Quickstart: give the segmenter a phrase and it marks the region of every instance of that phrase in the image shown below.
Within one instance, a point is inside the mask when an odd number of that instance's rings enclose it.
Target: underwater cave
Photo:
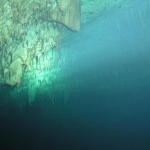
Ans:
[[[25,0],[1,0],[0,11],[0,140],[0,149],[9,149],[20,150],[24,149],[61,150],[126,150],[150,150],[150,108],[150,89],[150,0]]]

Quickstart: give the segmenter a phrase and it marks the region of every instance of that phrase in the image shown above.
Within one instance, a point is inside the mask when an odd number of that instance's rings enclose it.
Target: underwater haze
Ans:
[[[63,70],[70,74],[68,80],[76,81],[76,87],[75,85],[67,103],[51,104],[46,101],[46,97],[42,96],[45,101],[37,103],[31,107],[19,108],[7,108],[6,112],[0,115],[0,134],[1,138],[0,142],[7,150],[7,147],[14,147],[11,149],[31,149],[36,150],[40,149],[45,150],[116,150],[150,150],[150,0],[129,0],[118,8],[113,8],[100,16],[82,26],[80,31],[72,34],[69,40],[65,39],[61,49],[67,49],[67,53],[68,63],[63,66]]]

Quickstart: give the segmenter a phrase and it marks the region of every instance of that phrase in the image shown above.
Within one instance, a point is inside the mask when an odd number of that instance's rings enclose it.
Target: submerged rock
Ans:
[[[24,67],[28,71],[36,64],[40,61],[37,61],[46,53],[56,47],[59,43],[60,38],[64,27],[65,26],[73,30],[79,30],[80,26],[80,0],[30,0],[25,1],[23,0],[12,0],[8,1],[6,0],[2,0],[0,7],[0,57],[1,57],[0,64],[0,83],[7,84],[13,86],[18,85],[21,83],[24,72]]]
[[[58,8],[56,12],[55,10],[53,14],[52,12],[51,18],[54,20],[63,24],[69,28],[73,30],[79,30],[80,28],[80,0],[57,0],[57,2],[56,0]]]

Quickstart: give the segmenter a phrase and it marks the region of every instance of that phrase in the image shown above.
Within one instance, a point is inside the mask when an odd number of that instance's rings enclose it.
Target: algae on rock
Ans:
[[[59,43],[60,38],[63,31],[63,24],[69,28],[76,30],[80,28],[80,17],[79,6],[80,8],[79,1],[81,0],[70,0],[66,1],[52,0],[26,0],[28,1],[20,0],[1,0],[0,11],[0,58],[1,56],[0,65],[0,83],[8,84],[12,86],[18,86],[21,84],[22,80],[25,70],[27,71],[31,69],[33,63],[38,63],[39,58],[43,57],[44,54],[56,47]],[[75,12],[79,12],[77,14],[76,20],[71,18],[75,18]],[[71,7],[73,9],[67,9]]]

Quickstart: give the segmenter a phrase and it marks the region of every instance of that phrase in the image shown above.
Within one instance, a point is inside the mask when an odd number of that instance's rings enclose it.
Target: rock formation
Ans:
[[[57,0],[56,3],[56,4],[58,11],[54,11],[54,13],[52,13],[51,18],[57,22],[59,22],[63,24],[69,28],[73,30],[79,30],[80,28],[80,0]]]
[[[46,53],[54,48],[58,45],[61,35],[63,27],[64,25],[72,30],[80,30],[80,0],[25,0],[2,0],[0,7],[0,67],[0,84],[7,84],[13,86],[19,86],[22,80],[25,71],[32,70],[33,65],[37,64],[39,59]]]

